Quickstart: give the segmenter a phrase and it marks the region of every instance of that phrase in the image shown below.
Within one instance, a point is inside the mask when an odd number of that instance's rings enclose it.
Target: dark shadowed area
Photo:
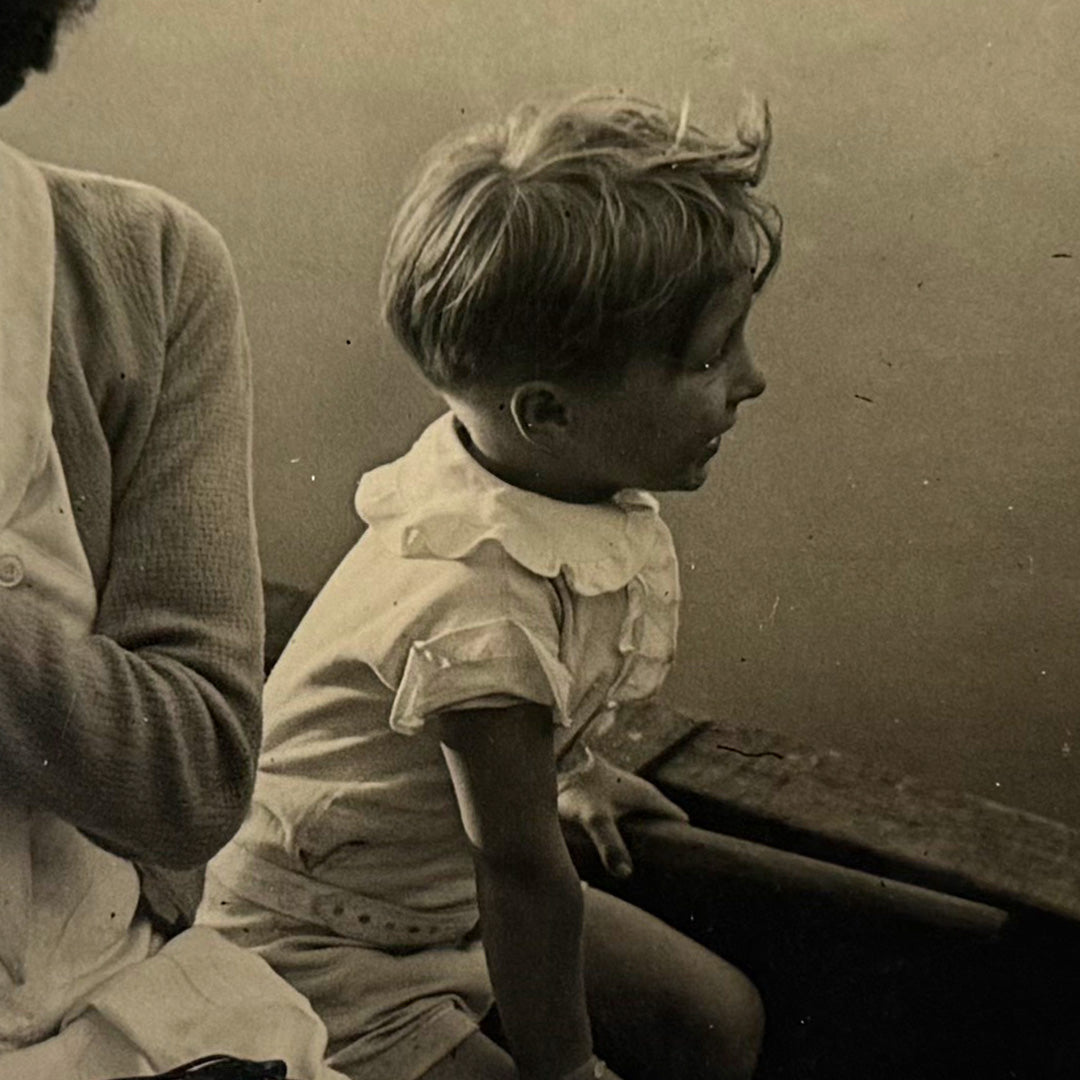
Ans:
[[[718,0],[592,0],[324,0],[316,5],[272,0],[101,0],[99,13],[63,46],[59,69],[0,115],[2,137],[38,157],[154,182],[194,204],[222,230],[233,252],[245,297],[257,368],[256,495],[267,576],[317,588],[358,532],[350,500],[360,472],[404,450],[439,406],[407,368],[375,318],[375,287],[386,223],[414,159],[447,129],[501,112],[523,98],[610,86],[677,103],[689,92],[692,118],[705,127],[730,113],[744,87],[770,98],[777,134],[766,191],[783,208],[788,228],[784,261],[753,316],[749,337],[771,382],[764,399],[746,406],[702,493],[665,500],[684,564],[683,647],[668,697],[689,711],[879,758],[896,768],[1080,824],[1080,363],[1080,67],[1080,6],[1051,0]]]

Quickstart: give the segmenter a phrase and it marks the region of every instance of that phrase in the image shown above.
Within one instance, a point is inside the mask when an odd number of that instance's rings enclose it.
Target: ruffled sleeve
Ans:
[[[552,707],[554,721],[563,725],[569,724],[570,672],[557,656],[557,645],[513,618],[500,618],[454,629],[412,643],[392,707],[389,723],[394,730],[408,735],[420,731],[428,717],[458,708],[504,705],[524,701]]]

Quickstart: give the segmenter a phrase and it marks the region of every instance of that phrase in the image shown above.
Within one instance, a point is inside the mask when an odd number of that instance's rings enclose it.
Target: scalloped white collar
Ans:
[[[496,542],[520,565],[542,577],[564,576],[570,588],[583,596],[621,590],[646,567],[674,559],[671,535],[659,515],[657,499],[646,491],[625,490],[604,503],[580,504],[559,501],[507,484],[484,469],[469,453],[459,438],[453,413],[446,413],[433,422],[404,456],[363,476],[354,501],[358,513],[385,548],[404,557],[462,559],[486,541]]]

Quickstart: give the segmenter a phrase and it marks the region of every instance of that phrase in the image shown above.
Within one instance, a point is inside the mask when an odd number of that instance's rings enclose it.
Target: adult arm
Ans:
[[[131,375],[152,384],[153,407],[102,418],[123,433],[112,441],[111,544],[93,634],[68,636],[29,579],[16,588],[0,590],[0,778],[6,795],[55,813],[118,854],[163,866],[190,867],[207,860],[238,827],[250,796],[259,741],[262,617],[250,485],[251,435],[250,361],[234,277],[221,239],[190,211],[163,232],[160,287],[161,354]],[[142,281],[100,302],[133,305]]]
[[[558,823],[552,722],[549,708],[528,703],[510,707],[444,714],[437,720],[437,731],[451,775],[474,860],[485,949],[500,1016],[521,1076],[533,1080],[552,1080],[570,1073],[591,1056],[591,1040],[584,990],[582,947],[583,902],[579,879],[571,861]]]

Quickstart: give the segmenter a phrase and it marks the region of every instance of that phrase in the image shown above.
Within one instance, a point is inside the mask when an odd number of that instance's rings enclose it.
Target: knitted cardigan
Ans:
[[[42,165],[52,200],[56,229],[56,276],[49,397],[54,429],[79,532],[96,584],[99,608],[91,637],[69,639],[31,586],[0,590],[0,780],[6,791],[73,824],[102,846],[139,864],[191,868],[205,862],[238,828],[250,796],[259,744],[262,640],[262,606],[251,494],[251,391],[248,347],[231,263],[219,235],[191,210],[163,193],[141,185]]]

